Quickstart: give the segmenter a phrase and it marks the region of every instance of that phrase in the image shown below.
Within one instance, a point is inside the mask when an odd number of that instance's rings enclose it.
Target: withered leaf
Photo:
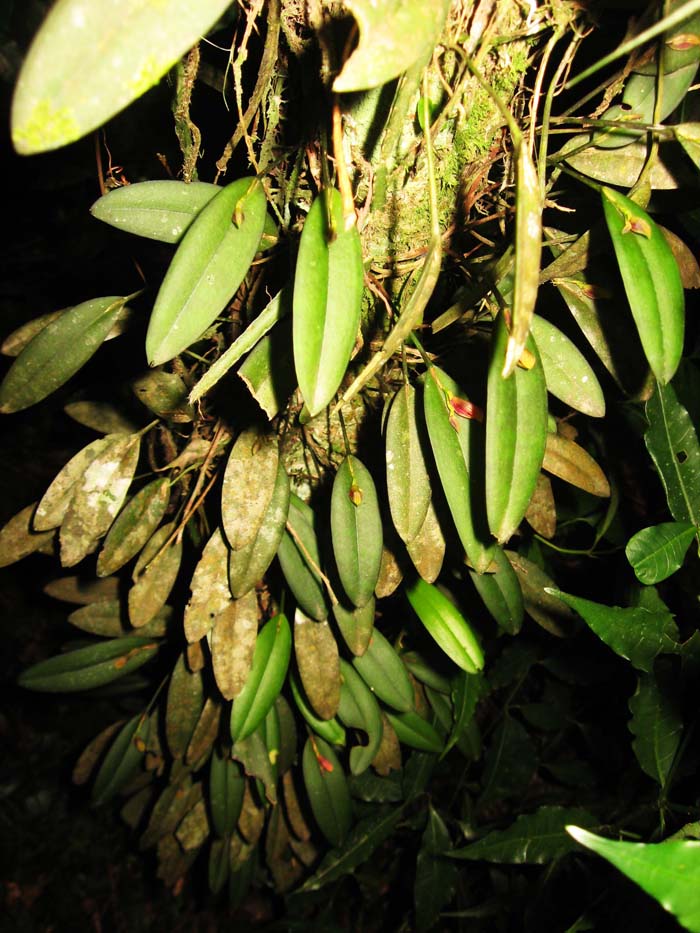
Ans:
[[[267,512],[277,481],[279,457],[278,441],[275,435],[250,428],[240,434],[231,451],[224,474],[222,492],[222,523],[227,540],[232,550],[238,550],[246,546],[255,538]]]
[[[336,715],[340,699],[340,669],[338,647],[332,631],[327,621],[319,622],[310,618],[297,609],[294,622],[294,646],[296,661],[306,696],[317,715],[327,720]]]
[[[444,535],[432,501],[431,501],[423,524],[418,534],[407,546],[408,553],[418,573],[426,582],[431,583],[437,578],[440,572],[444,558],[446,546]]]
[[[542,465],[544,470],[596,496],[603,497],[610,497],[610,488],[607,478],[598,464],[584,449],[573,441],[560,435],[547,433],[545,453]]]
[[[228,561],[229,549],[224,540],[221,531],[217,528],[210,538],[195,569],[190,586],[191,595],[184,612],[184,626],[185,636],[188,642],[197,642],[209,632],[218,616],[231,606],[232,599],[228,583]]]
[[[59,472],[47,489],[37,506],[33,522],[36,531],[52,529],[60,526],[75,492],[78,481],[82,479],[88,467],[101,452],[108,448],[114,438],[121,435],[110,435],[92,442],[75,454]]]
[[[525,518],[535,532],[548,539],[553,538],[556,532],[556,506],[552,490],[551,482],[548,477],[540,473],[531,501],[525,514]]]
[[[128,598],[129,619],[134,627],[139,628],[149,623],[164,606],[177,577],[182,557],[182,543],[177,538],[170,540],[174,530],[174,524],[168,524],[159,529],[152,537],[144,549],[134,569],[134,583],[129,591]]]
[[[77,576],[72,575],[55,579],[46,584],[42,590],[45,594],[59,600],[80,605],[87,605],[105,600],[116,600],[119,593],[119,580],[115,577],[106,578],[95,580],[84,580]]]
[[[168,746],[174,758],[179,759],[184,757],[193,735],[201,714],[203,705],[203,685],[201,673],[192,673],[187,669],[183,655],[181,653],[173,669],[168,690],[166,712],[166,735]]]
[[[228,700],[234,699],[241,691],[248,677],[252,663],[258,629],[258,608],[256,595],[254,589],[240,599],[232,601],[228,607],[217,616],[211,635],[211,649],[213,669],[217,685],[224,698]]]
[[[45,552],[48,547],[50,554],[53,549],[52,543],[55,533],[55,529],[39,532],[34,529],[32,518],[35,512],[36,501],[24,508],[10,519],[6,525],[0,530],[0,567],[8,566],[37,551]]]
[[[273,806],[277,801],[276,776],[269,752],[263,736],[264,724],[261,724],[255,732],[245,739],[235,742],[232,748],[232,755],[233,759],[240,762],[247,776],[259,779],[264,784],[266,798]],[[245,810],[245,795],[243,808]]]

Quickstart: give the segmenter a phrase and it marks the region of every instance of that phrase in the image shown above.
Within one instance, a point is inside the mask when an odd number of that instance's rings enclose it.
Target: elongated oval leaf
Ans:
[[[251,590],[244,596],[234,601],[221,612],[215,620],[211,636],[211,645],[212,665],[217,685],[226,700],[234,699],[243,688],[249,674],[253,659],[258,627],[258,606],[255,591]]]
[[[372,597],[362,608],[349,607],[340,602],[336,603],[333,607],[333,615],[347,646],[353,654],[359,656],[364,654],[371,638],[374,628],[376,604]]]
[[[446,543],[444,533],[433,502],[431,499],[424,522],[418,534],[407,546],[407,551],[415,568],[419,574],[426,582],[431,583],[435,581],[439,575],[442,567],[446,550]]]
[[[218,616],[230,607],[232,599],[227,582],[227,575],[229,550],[223,538],[221,531],[217,529],[206,544],[194,572],[190,586],[191,596],[185,608],[183,627],[187,641],[193,643],[206,636],[214,624]]]
[[[159,365],[175,357],[201,336],[235,293],[248,270],[258,247],[266,216],[266,200],[261,184],[253,179],[241,178],[221,190],[200,213],[187,231],[172,261],[158,294],[149,323],[146,341],[146,355],[151,366]]]
[[[544,318],[534,314],[531,329],[539,352],[548,391],[569,406],[593,417],[603,417],[605,413],[605,400],[602,389],[595,374],[583,355],[564,333]]]
[[[278,556],[284,576],[298,604],[305,614],[320,621],[326,619],[330,611],[330,607],[321,578],[321,560],[315,528],[315,516],[313,510],[293,493],[290,498],[287,528],[282,537],[278,550]]]
[[[696,526],[700,525],[700,445],[695,428],[687,410],[679,401],[673,386],[657,384],[656,389],[646,405],[648,428],[645,434],[645,443],[663,483],[670,512],[676,521],[692,521]]]
[[[167,479],[161,478],[151,482],[136,494],[124,508],[110,528],[97,561],[97,576],[107,576],[113,574],[138,553],[154,532],[166,511],[170,497],[170,484]]]
[[[415,711],[400,713],[394,713],[387,711],[385,714],[401,743],[425,752],[440,754],[443,750],[444,744],[435,728]]]
[[[109,1],[98,5],[75,0],[60,0],[52,8],[34,39],[21,70],[12,104],[12,138],[18,152],[28,154],[50,150],[74,141],[104,123],[151,87],[216,21],[228,5],[228,0],[205,0],[193,6],[186,0],[163,0],[155,5],[137,0]]]
[[[367,648],[363,655],[354,657],[352,661],[353,666],[373,693],[392,708],[402,713],[414,709],[414,697],[413,688],[405,666],[400,657],[384,635],[375,628]]]
[[[38,504],[33,521],[34,528],[39,531],[58,527],[62,522],[71,500],[75,493],[77,483],[84,475],[88,467],[99,453],[106,449],[110,443],[114,440],[114,436],[109,435],[104,438],[97,439],[82,449],[61,469],[48,488]]]
[[[640,674],[635,694],[629,699],[629,707],[632,717],[629,723],[629,728],[634,738],[632,744],[636,756],[642,770],[658,783],[662,789],[666,786],[673,762],[680,743],[683,729],[683,721],[676,700],[670,693],[670,689],[663,689],[663,682],[659,683],[653,674]]]
[[[112,798],[135,774],[143,758],[145,745],[142,734],[147,726],[147,718],[140,714],[135,716],[124,725],[114,740],[101,765],[96,777],[92,792],[92,801],[98,805]]]
[[[246,782],[239,765],[226,755],[216,749],[210,758],[209,773],[209,797],[213,828],[218,837],[228,837],[234,832],[242,809],[244,793]]]
[[[149,661],[158,650],[159,645],[151,639],[134,636],[130,636],[74,650],[38,663],[22,672],[18,678],[18,683],[26,688],[43,692],[71,692],[91,689],[111,682],[137,669]]]
[[[294,647],[297,666],[306,696],[316,714],[323,719],[331,719],[337,712],[340,694],[340,672],[338,646],[328,622],[315,620],[307,617],[298,609],[295,614],[294,627]]]
[[[331,527],[333,546],[338,572],[345,591],[355,605],[360,609],[373,597],[374,589],[378,579],[382,552],[382,523],[375,487],[371,475],[364,465],[353,455],[348,455],[342,462],[334,480],[331,501]]]
[[[603,497],[610,497],[610,485],[600,466],[582,447],[569,438],[549,432],[546,436],[546,442],[542,468],[548,472],[596,496]]]
[[[184,757],[202,711],[204,703],[203,694],[203,684],[201,672],[194,672],[188,669],[184,654],[180,654],[173,668],[168,687],[165,726],[166,737],[169,749],[174,758],[180,759]]]
[[[524,614],[524,604],[521,586],[516,574],[504,552],[499,548],[494,553],[495,573],[480,574],[470,571],[472,581],[489,612],[502,630],[512,635],[517,634],[522,625]]]
[[[175,180],[155,180],[120,186],[97,200],[89,210],[94,217],[123,231],[163,242],[177,243],[197,215],[221,189],[215,185],[196,181],[191,183]]]
[[[387,490],[392,519],[399,535],[405,543],[409,543],[418,535],[425,520],[431,498],[431,487],[426,458],[427,453],[425,448],[428,441],[424,420],[424,414],[415,389],[408,383],[397,391],[391,404],[386,425],[386,464]]]
[[[51,530],[38,532],[34,529],[32,520],[36,507],[36,503],[31,503],[10,519],[0,530],[0,567],[4,567],[22,559],[32,553],[50,548],[55,532]]]
[[[576,826],[568,826],[567,830],[577,842],[602,856],[653,897],[668,911],[675,915],[683,926],[694,933],[700,933],[700,904],[697,893],[700,882],[700,842],[688,841],[668,841],[656,844],[636,843],[606,839]]]
[[[291,652],[291,631],[286,617],[281,613],[267,622],[258,634],[250,672],[242,689],[233,703],[230,722],[231,736],[234,742],[247,738],[265,718],[280,691],[285,680]]]
[[[277,437],[273,434],[260,432],[255,427],[242,432],[234,444],[228,459],[222,486],[222,524],[229,546],[236,551],[249,545],[256,537],[269,507],[278,477],[279,451]]]
[[[678,570],[682,564],[689,546],[698,531],[691,522],[668,522],[642,529],[629,540],[625,550],[626,555],[638,579],[644,584],[652,585],[665,579]]]
[[[310,728],[318,735],[326,741],[335,745],[344,745],[346,740],[345,730],[335,716],[330,719],[323,719],[317,716],[304,692],[298,676],[292,669],[289,681],[292,694],[296,706]]]
[[[293,338],[295,366],[300,389],[311,416],[318,414],[330,401],[343,379],[354,344],[359,324],[363,283],[362,251],[359,234],[355,225],[346,230],[341,197],[336,189],[326,189],[313,203],[306,218],[300,242],[295,275],[293,302]]]
[[[171,523],[160,528],[152,537],[144,549],[134,569],[134,583],[128,594],[129,619],[134,627],[138,628],[149,623],[164,606],[173,587],[178,574],[182,558],[183,544],[177,538],[171,540],[175,529]]]
[[[378,752],[381,744],[383,731],[382,718],[379,706],[372,692],[350,664],[341,659],[341,670],[342,684],[340,692],[340,703],[338,709],[338,716],[347,727],[361,730],[367,734],[367,744],[353,747],[350,752],[350,767],[352,775],[358,775],[366,771]]]
[[[668,383],[676,371],[683,349],[685,318],[684,295],[677,263],[665,238],[651,217],[631,200],[614,189],[603,188],[602,193],[605,216],[630,306],[648,362],[657,379],[664,384]]]
[[[426,582],[420,578],[416,578],[412,583],[405,587],[406,594],[410,603],[426,630],[450,659],[467,673],[475,673],[483,668],[484,662],[483,652],[475,635],[467,621],[452,602],[435,586]]]
[[[304,781],[314,817],[324,835],[332,845],[340,845],[351,827],[351,807],[350,796],[346,778],[339,761],[332,747],[319,738],[309,736],[305,745],[302,757],[302,764]]]
[[[69,309],[39,332],[16,359],[0,385],[0,412],[9,413],[22,410],[42,400],[70,379],[93,355],[105,339],[125,305],[127,298],[111,296],[87,301]]]

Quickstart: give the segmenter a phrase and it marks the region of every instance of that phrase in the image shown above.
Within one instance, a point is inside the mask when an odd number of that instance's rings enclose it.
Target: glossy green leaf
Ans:
[[[94,217],[123,231],[167,243],[177,243],[197,215],[221,189],[215,185],[196,181],[188,183],[176,180],[155,180],[121,186],[108,192],[93,204],[89,211]]]
[[[536,485],[543,459],[547,429],[547,404],[544,372],[533,339],[528,339],[527,348],[534,357],[534,364],[529,370],[518,366],[507,379],[501,373],[509,338],[504,315],[500,313],[495,324],[488,378],[486,425],[486,456],[485,479],[486,503],[490,530],[500,543],[505,543],[517,529],[524,516]]]
[[[277,804],[277,777],[274,756],[266,744],[265,727],[264,721],[248,738],[239,740],[233,745],[232,752],[233,758],[241,763],[247,776],[257,780],[258,796],[273,805]],[[244,798],[243,817],[246,809],[246,802]],[[241,820],[239,820],[239,830],[241,827]]]
[[[245,384],[250,393],[269,420],[273,419],[286,405],[297,386],[297,378],[294,364],[292,338],[293,327],[291,318],[286,318],[277,325],[256,344],[239,368],[237,374]],[[291,305],[291,294],[288,301]]]
[[[300,389],[311,416],[318,414],[332,399],[345,373],[359,328],[363,282],[362,250],[359,234],[355,225],[346,230],[341,197],[336,189],[326,189],[313,203],[305,221],[299,246],[294,284],[293,307],[293,338],[295,366]],[[334,228],[329,230],[329,220]]]
[[[596,835],[576,826],[570,826],[566,828],[576,841],[603,857],[655,899],[668,911],[673,914],[686,929],[698,933],[700,929],[700,900],[697,895],[700,884],[700,842],[686,841],[669,841],[656,844],[646,844],[610,840]]]
[[[667,384],[677,369],[683,349],[685,318],[685,301],[678,266],[669,245],[658,227],[648,214],[630,199],[613,189],[603,187],[602,192],[605,217],[632,313],[649,364],[659,382]]]
[[[483,467],[480,462],[484,440],[484,426],[473,420],[458,417],[451,406],[450,401],[464,399],[464,392],[446,373],[433,366],[425,377],[424,390],[424,410],[431,445],[443,489],[458,535],[470,561],[479,572],[483,572],[491,562],[492,546],[483,498]]]
[[[673,618],[668,611],[652,611],[642,607],[611,607],[552,589],[550,594],[560,599],[579,614],[600,639],[619,655],[629,660],[635,668],[647,672],[652,670],[654,660],[659,653],[676,651],[678,634]]]
[[[305,614],[320,621],[326,619],[330,611],[330,606],[321,577],[321,560],[315,528],[316,518],[312,509],[293,493],[290,498],[287,528],[282,537],[278,550],[278,556],[284,576],[298,604]]]
[[[237,599],[248,592],[262,579],[278,550],[285,528],[289,510],[290,494],[290,484],[284,465],[280,461],[270,502],[254,538],[245,546],[237,550],[230,550],[228,560],[228,577],[231,592]]]
[[[354,655],[359,656],[363,655],[366,651],[373,633],[376,610],[376,600],[372,598],[361,608],[349,607],[340,602],[336,603],[333,607],[333,615],[343,638],[347,646]]]
[[[533,813],[521,814],[512,825],[503,830],[493,830],[477,841],[449,852],[450,857],[467,860],[480,860],[502,864],[545,864],[560,858],[576,848],[565,830],[573,821],[581,825],[591,827],[597,822],[586,810],[553,806],[542,806]]]
[[[38,333],[16,359],[0,385],[0,413],[10,413],[22,410],[44,399],[70,379],[93,355],[106,338],[125,305],[127,298],[112,296],[87,301],[67,310]]]
[[[164,606],[175,583],[181,564],[183,548],[182,541],[172,537],[176,527],[172,524],[168,524],[159,529],[152,537],[143,550],[135,566],[133,574],[133,584],[128,594],[128,603],[129,619],[134,627],[138,628],[149,623]]]
[[[517,634],[522,626],[524,614],[524,604],[522,590],[519,580],[510,562],[502,549],[496,548],[493,555],[495,572],[480,574],[470,571],[471,579],[487,609],[501,629],[511,635]]]
[[[241,178],[222,189],[199,214],[183,238],[173,259],[157,296],[150,319],[146,340],[146,355],[151,366],[159,365],[175,357],[201,336],[235,293],[248,270],[258,247],[266,216],[266,200],[261,184],[250,178]]]
[[[208,634],[218,617],[231,607],[232,599],[228,584],[228,567],[229,551],[220,529],[217,529],[206,543],[195,569],[190,585],[191,596],[185,607],[183,624],[185,636],[189,643],[197,642]]]
[[[627,558],[640,582],[647,585],[652,585],[669,577],[681,567],[688,549],[697,532],[696,526],[689,522],[667,522],[645,528],[638,532],[629,540],[625,550]]]
[[[542,469],[579,488],[593,495],[605,498],[610,496],[610,486],[607,478],[598,464],[586,450],[569,438],[549,432],[546,436],[544,457],[542,463]]]
[[[335,78],[333,89],[338,93],[364,90],[382,85],[401,74],[415,64],[428,59],[444,25],[449,4],[446,0],[428,4],[413,0],[349,0],[348,7],[358,23],[360,35],[359,43],[345,63],[339,75]]]
[[[388,720],[402,744],[407,745],[418,750],[438,755],[444,750],[444,744],[435,728],[415,711],[399,713],[394,713],[387,711],[385,714]]]
[[[321,739],[310,736],[305,744],[302,757],[302,766],[305,785],[314,817],[320,829],[331,844],[335,846],[342,844],[350,829],[351,823],[351,803],[347,780],[333,748]]]
[[[304,692],[316,714],[323,719],[330,719],[336,715],[340,698],[340,689],[341,683],[338,647],[333,633],[327,621],[317,621],[304,615],[301,611],[296,610],[294,622],[294,646],[297,668],[304,688]]]
[[[338,716],[346,727],[360,730],[367,734],[367,743],[353,746],[350,751],[349,761],[351,773],[357,776],[367,770],[378,752],[381,744],[383,731],[382,718],[379,706],[372,692],[352,666],[341,658],[340,669],[342,680],[338,710]]]
[[[677,522],[688,521],[700,526],[700,446],[695,428],[686,408],[680,402],[673,386],[657,384],[656,389],[646,405],[648,428],[645,434],[645,444],[663,483],[670,512]]]
[[[21,673],[17,683],[26,688],[43,692],[71,692],[89,689],[107,684],[136,670],[150,660],[158,650],[159,645],[151,639],[135,636],[129,636],[70,651],[32,666]]]
[[[379,574],[382,552],[382,522],[375,487],[371,475],[364,465],[353,455],[347,455],[341,464],[334,479],[331,501],[331,528],[333,547],[338,571],[344,590],[358,608],[365,606],[373,596]]]
[[[168,747],[174,759],[184,758],[204,705],[204,692],[202,675],[200,671],[193,672],[188,668],[184,654],[180,654],[173,668],[168,685],[165,724],[165,731]]]
[[[0,530],[0,567],[8,566],[37,551],[53,550],[52,544],[55,533],[53,529],[39,532],[35,528],[33,520],[37,503],[32,503],[15,514]]]
[[[267,621],[258,634],[250,672],[243,687],[232,705],[230,725],[231,735],[234,742],[247,738],[264,719],[271,708],[284,683],[291,653],[292,638],[289,623],[282,613]]]
[[[534,314],[532,321],[531,330],[538,349],[548,391],[567,405],[593,417],[603,417],[605,413],[605,400],[602,389],[593,370],[579,350],[564,333],[544,318]]]
[[[414,693],[407,671],[400,657],[390,643],[379,630],[375,628],[364,655],[353,657],[352,665],[375,695],[392,708],[401,712],[408,712],[414,708]]]
[[[387,491],[393,523],[399,535],[406,544],[415,539],[424,524],[431,499],[431,488],[426,447],[429,443],[421,401],[415,388],[407,383],[396,392],[391,404],[385,430],[385,446]]]
[[[246,781],[242,774],[240,766],[224,753],[217,749],[212,754],[209,766],[209,798],[212,822],[214,832],[220,837],[229,837],[235,829],[241,812]]]
[[[142,735],[147,725],[147,718],[139,713],[126,723],[114,739],[98,771],[92,791],[92,802],[98,806],[110,799],[133,777],[142,761],[145,746]]]
[[[666,786],[672,764],[680,743],[683,729],[683,722],[676,700],[671,694],[671,684],[657,681],[653,674],[641,674],[638,680],[637,689],[629,701],[629,706],[632,717],[629,723],[629,729],[634,737],[632,743],[635,754],[642,770],[658,783],[662,789]]]
[[[221,499],[222,524],[229,546],[235,551],[250,545],[257,535],[268,510],[278,479],[279,447],[276,435],[249,428],[239,435],[231,450],[224,474]]]
[[[34,39],[24,62],[15,91],[12,108],[12,139],[18,152],[28,154],[50,150],[74,141],[104,123],[155,84],[176,61],[206,33],[228,6],[227,0],[205,0],[194,7],[183,0],[164,0],[155,6],[134,0],[98,6],[75,0],[60,0],[52,8]]]
[[[77,482],[61,525],[60,536],[61,563],[65,567],[74,566],[88,554],[95,550],[100,539],[108,530],[120,510],[132,481],[138,463],[140,447],[140,434],[128,435],[110,435],[95,457]]]
[[[483,653],[478,641],[468,622],[449,598],[442,593],[436,586],[426,583],[422,578],[417,578],[405,588],[409,602],[427,631],[449,658],[461,669],[472,674],[483,668],[484,660]]]
[[[141,489],[125,506],[115,520],[108,533],[97,560],[97,576],[109,576],[119,569],[141,550],[157,528],[168,506],[170,497],[170,482],[166,479],[162,478],[154,480]]]
[[[429,804],[427,824],[421,839],[421,845],[417,856],[414,889],[414,898],[416,921],[416,932],[431,930],[439,919],[440,911],[453,897],[458,878],[458,867],[445,859],[442,854],[450,847],[450,836],[444,822],[431,803]]]
[[[313,731],[327,742],[334,745],[344,745],[346,740],[345,730],[336,718],[323,719],[316,714],[304,692],[298,676],[293,669],[290,673],[289,683],[294,701],[303,718]]]

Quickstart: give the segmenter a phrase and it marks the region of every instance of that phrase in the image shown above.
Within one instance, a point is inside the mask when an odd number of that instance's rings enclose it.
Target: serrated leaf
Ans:
[[[405,543],[410,543],[419,533],[425,521],[431,498],[431,486],[428,470],[426,445],[429,445],[422,403],[413,387],[407,383],[397,391],[391,404],[385,430],[385,447],[387,491],[393,523],[399,535]]]
[[[347,728],[362,730],[367,736],[367,743],[350,749],[350,767],[352,775],[359,775],[367,770],[378,752],[381,744],[383,731],[382,718],[379,706],[371,690],[350,664],[341,659],[340,663],[342,680],[338,710],[338,716]]]
[[[197,340],[212,323],[235,293],[248,270],[258,247],[266,216],[266,200],[261,184],[250,178],[241,178],[222,189],[199,214],[183,238],[173,259],[157,296],[150,319],[146,340],[146,355],[152,367],[164,363],[176,356]]]
[[[494,550],[493,559],[496,568],[494,572],[480,574],[470,571],[471,579],[487,609],[501,629],[510,635],[516,635],[522,626],[524,614],[524,604],[522,590],[519,580],[510,562],[502,549],[498,548]]]
[[[603,188],[602,193],[605,216],[630,306],[645,353],[651,368],[660,383],[667,384],[677,369],[683,349],[685,318],[685,303],[679,270],[672,252],[661,231],[648,214],[630,199],[613,189]]]
[[[128,593],[128,608],[130,622],[136,629],[150,622],[164,606],[175,583],[181,565],[183,546],[179,538],[171,539],[176,527],[172,524],[168,524],[156,531],[144,548],[134,568],[133,577],[134,582]]]
[[[565,829],[573,821],[584,826],[593,827],[596,821],[593,816],[583,809],[554,806],[542,806],[533,813],[521,814],[512,825],[503,830],[493,830],[479,840],[461,848],[454,849],[448,853],[451,858],[470,860],[480,860],[501,864],[545,864],[560,858],[575,848]]]
[[[232,741],[236,742],[248,737],[266,717],[281,689],[285,680],[291,652],[292,637],[288,621],[282,613],[267,621],[259,632],[256,641],[250,672],[242,689],[236,697],[232,707],[230,725]]]
[[[696,525],[700,525],[700,446],[694,425],[686,409],[680,402],[672,385],[663,386],[659,383],[646,405],[648,428],[645,434],[645,443],[663,483],[670,512],[676,521],[689,521]]]
[[[359,326],[363,283],[362,248],[356,224],[346,230],[340,193],[334,189],[326,189],[314,200],[305,221],[299,246],[294,284],[293,305],[293,338],[295,366],[301,393],[311,416],[318,414],[332,399],[345,374]]]
[[[106,537],[97,561],[97,576],[108,576],[117,571],[141,550],[154,533],[167,509],[170,497],[170,481],[163,478],[154,480],[141,489],[125,506],[115,520]]]
[[[672,764],[680,743],[683,729],[683,721],[674,699],[670,694],[670,684],[659,683],[653,674],[643,674],[639,676],[636,692],[629,700],[629,708],[632,715],[629,725],[630,731],[634,737],[632,743],[635,754],[642,770],[658,783],[663,791],[666,786]]]
[[[43,531],[37,531],[33,521],[38,503],[34,502],[22,509],[7,522],[0,530],[0,567],[8,566],[35,552],[46,549],[51,546],[55,533],[54,529]]]
[[[318,622],[305,616],[301,611],[297,609],[294,620],[294,649],[297,666],[306,696],[316,714],[322,719],[330,720],[336,715],[340,698],[340,672],[338,648],[334,635],[327,621]]]
[[[7,413],[20,411],[41,401],[69,380],[93,355],[106,338],[128,299],[124,297],[111,296],[87,301],[67,310],[38,333],[16,359],[0,385],[0,412]]]
[[[61,562],[64,567],[74,566],[95,549],[101,537],[106,533],[122,506],[133,478],[139,458],[140,434],[130,435],[111,435],[75,485],[75,491],[68,505],[60,530],[60,542]]]
[[[337,846],[341,844],[348,834],[351,824],[351,804],[347,780],[333,748],[321,739],[309,736],[303,749],[302,762],[304,781],[314,818],[324,835],[332,845]]]
[[[135,774],[142,760],[145,746],[142,736],[147,721],[144,715],[138,714],[126,723],[115,737],[98,771],[92,791],[92,800],[94,804],[99,805],[112,798]]]
[[[428,821],[421,839],[421,845],[417,856],[414,889],[414,899],[417,931],[428,931],[438,921],[441,909],[453,898],[458,876],[458,867],[440,856],[450,847],[450,837],[444,822],[438,813],[430,803],[428,813]]]
[[[697,532],[696,526],[689,522],[667,522],[645,528],[638,532],[629,540],[625,550],[627,558],[637,577],[643,584],[652,585],[668,578],[682,566],[686,553]]]
[[[245,596],[233,601],[216,617],[211,635],[211,650],[213,671],[218,688],[225,699],[234,699],[242,690],[251,668],[257,635],[258,621],[258,606],[255,591],[251,590]]]
[[[482,446],[484,441],[483,426],[473,420],[457,418],[447,400],[453,398],[463,398],[465,392],[445,373],[433,365],[424,379],[424,410],[431,446],[446,499],[458,534],[469,559],[478,571],[483,572],[491,562],[492,539],[487,524],[485,504],[483,500],[483,481]]]
[[[495,324],[488,378],[486,423],[485,490],[489,527],[499,543],[504,544],[517,529],[525,514],[537,481],[543,459],[547,432],[547,405],[544,373],[534,341],[529,337],[526,349],[533,354],[535,362],[529,370],[517,366],[509,377],[503,379],[502,370],[509,339],[504,314],[499,314]],[[477,570],[486,569],[475,565]]]
[[[34,690],[45,692],[70,692],[90,689],[107,684],[136,670],[149,661],[157,652],[159,645],[151,639],[135,636],[110,640],[88,647],[76,649],[38,663],[23,671],[18,678],[19,685]]]
[[[700,842],[670,841],[654,844],[634,843],[605,839],[576,826],[568,826],[567,831],[580,843],[603,857],[654,898],[668,911],[674,915],[686,929],[698,933],[700,929],[700,902],[697,893],[700,882]]]
[[[164,0],[155,7],[135,0],[99,7],[74,0],[60,0],[51,10],[33,41],[20,73],[12,105],[12,139],[18,152],[28,154],[50,150],[74,141],[104,123],[155,84],[178,59],[206,33],[228,6],[227,0],[204,0],[195,7],[182,0]]]
[[[220,529],[216,529],[205,546],[194,572],[190,586],[191,596],[185,608],[183,624],[185,636],[189,643],[194,643],[206,636],[220,615],[228,609],[233,601],[228,584],[228,567],[229,551]]]
[[[347,5],[359,25],[360,41],[334,81],[333,88],[336,93],[366,90],[383,84],[398,76],[415,64],[428,59],[444,25],[449,4],[444,0],[426,5],[418,0],[350,0]]]
[[[595,496],[610,497],[610,485],[600,466],[583,448],[572,440],[561,435],[547,432],[544,456],[541,466],[543,470]]]
[[[353,666],[371,690],[385,703],[400,712],[408,712],[414,708],[414,693],[407,671],[399,655],[381,632],[375,628],[365,652],[360,656],[355,656],[352,660]]]
[[[534,314],[532,321],[531,330],[538,349],[548,391],[569,406],[593,417],[603,417],[605,413],[605,400],[601,386],[593,370],[579,350],[564,333],[544,318]]]
[[[320,576],[321,560],[316,530],[316,517],[312,509],[294,494],[291,494],[286,529],[283,535],[278,550],[278,558],[285,578],[299,606],[305,614],[320,621],[326,619],[330,611],[330,605]]]
[[[154,414],[160,418],[177,423],[188,423],[194,420],[194,410],[187,400],[188,390],[183,380],[178,374],[165,372],[161,369],[155,369],[147,372],[131,381],[131,387],[137,399]]]
[[[92,216],[125,232],[168,243],[177,243],[197,215],[221,189],[217,185],[196,181],[188,183],[177,180],[157,180],[129,184],[113,189],[93,203],[90,209]]]
[[[183,759],[200,716],[204,703],[202,672],[191,672],[186,665],[184,654],[180,654],[173,668],[168,687],[165,723],[165,730],[168,747],[174,759]]]
[[[654,660],[659,653],[676,651],[678,634],[672,615],[667,611],[651,611],[642,607],[612,607],[551,589],[550,594],[561,600],[578,613],[601,640],[622,657],[627,659],[637,670],[652,671]]]
[[[364,465],[354,455],[348,455],[341,464],[334,479],[331,500],[331,529],[333,548],[339,576],[345,591],[355,605],[360,609],[372,599],[379,574],[382,550],[382,522],[375,487],[371,475]]]

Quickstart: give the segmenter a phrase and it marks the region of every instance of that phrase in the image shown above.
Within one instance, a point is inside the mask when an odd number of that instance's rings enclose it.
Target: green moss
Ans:
[[[85,131],[79,125],[72,110],[67,107],[55,108],[50,101],[43,99],[38,102],[30,112],[26,120],[15,117],[12,132],[13,143],[20,154],[31,154],[53,149],[71,142],[78,138]]]

